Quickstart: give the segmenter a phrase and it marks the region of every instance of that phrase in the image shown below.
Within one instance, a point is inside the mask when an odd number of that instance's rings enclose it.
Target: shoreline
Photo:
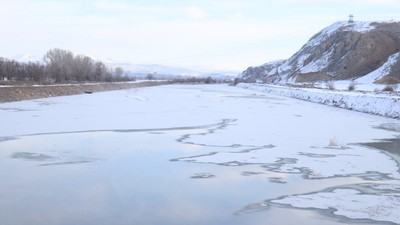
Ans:
[[[241,83],[236,86],[246,89],[268,93],[307,101],[345,109],[350,110],[396,119],[400,119],[400,104],[399,106],[400,96],[395,95],[391,96],[386,94],[377,94],[370,92],[359,92],[355,91],[351,92],[347,91],[333,90],[309,88],[304,88],[272,85],[268,84]]]
[[[36,99],[52,97],[85,94],[91,94],[95,92],[100,92],[118,90],[134,88],[146,87],[162,85],[168,84],[168,81],[146,81],[142,82],[127,82],[105,83],[93,83],[71,84],[43,85],[29,85],[25,86],[21,85],[17,86],[0,86],[0,103],[14,102],[19,101]]]

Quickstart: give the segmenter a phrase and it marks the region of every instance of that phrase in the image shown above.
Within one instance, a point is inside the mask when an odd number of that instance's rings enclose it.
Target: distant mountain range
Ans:
[[[345,21],[335,23],[316,34],[297,52],[289,59],[271,62],[257,67],[250,67],[241,74],[241,78],[246,82],[284,83],[303,82],[325,81],[330,80],[355,80],[360,83],[372,83],[381,79],[389,77],[400,80],[400,23],[391,21],[389,22],[362,22]]]
[[[9,58],[13,60],[14,60],[18,62],[26,63],[31,62],[44,62],[43,57],[35,54],[19,54],[21,55],[16,55],[12,57]]]
[[[193,76],[221,76],[236,77],[241,73],[238,71],[229,71],[217,70],[199,69],[185,68],[181,67],[169,66],[157,64],[135,64],[131,63],[106,60],[105,62],[107,66],[114,67],[121,67],[126,71],[132,74],[147,74],[170,75]]]

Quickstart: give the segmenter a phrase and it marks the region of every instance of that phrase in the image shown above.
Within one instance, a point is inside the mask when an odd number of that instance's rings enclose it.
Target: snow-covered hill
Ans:
[[[210,76],[214,78],[232,78],[237,77],[240,72],[236,71],[226,71],[216,70],[197,68],[185,68],[181,67],[171,66],[156,64],[138,64],[127,62],[120,61],[116,60],[106,60],[105,63],[110,67],[121,67],[129,74],[137,76],[146,76],[149,74],[155,74],[159,76],[171,75],[176,76],[186,76],[205,77]]]
[[[327,80],[338,80],[357,79],[357,81],[370,83],[380,79],[386,76],[392,76],[400,79],[400,22],[355,22],[343,21],[337,22],[321,31],[315,35],[296,53],[288,59],[269,63],[256,67],[250,67],[242,73],[242,78],[246,82],[287,83],[300,82],[305,82]]]
[[[28,53],[30,54],[21,54],[10,57],[10,59],[14,60],[18,62],[26,63],[31,62],[38,62],[42,63],[44,59],[43,56],[40,56],[36,54],[32,54]]]
[[[236,71],[218,71],[203,69],[198,69],[186,68],[156,64],[136,64],[127,62],[115,61],[106,60],[105,62],[108,66],[113,67],[121,67],[126,71],[135,74],[147,74],[152,73],[167,75],[174,75],[197,76],[212,75],[229,76],[236,76],[240,73]]]

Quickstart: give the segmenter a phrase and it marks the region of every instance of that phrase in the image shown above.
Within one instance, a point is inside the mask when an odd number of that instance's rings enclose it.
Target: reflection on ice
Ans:
[[[48,155],[40,153],[22,152],[16,152],[11,155],[11,158],[18,159],[32,160],[37,161],[42,161],[51,160],[55,159],[55,157]]]
[[[249,176],[263,174],[263,172],[249,171],[243,171],[242,174],[244,176]]]
[[[252,213],[263,211],[268,209],[269,207],[270,206],[266,203],[252,203],[247,205],[243,208],[235,212],[234,215],[240,215]]]
[[[273,177],[269,178],[269,181],[274,183],[278,183],[283,184],[288,182],[282,177]]]
[[[45,153],[33,152],[14,152],[9,156],[13,159],[19,159],[40,162],[39,166],[43,166],[64,165],[70,164],[87,163],[92,162],[98,160],[98,159],[87,157],[72,154],[71,152],[49,152]]]
[[[191,177],[191,178],[196,179],[200,179],[211,178],[215,177],[215,175],[208,173],[197,173],[192,176]]]
[[[383,124],[382,124],[378,126],[376,126],[376,128],[381,129],[383,129],[396,132],[400,132],[400,124],[396,123],[385,123]]]
[[[0,143],[0,178],[8,181],[0,186],[0,217],[5,224],[79,224],[87,222],[89,224],[111,224],[116,221],[120,224],[163,224],[167,225],[192,224],[242,224],[250,218],[236,218],[233,214],[239,209],[248,204],[248,200],[264,192],[263,186],[255,185],[239,173],[233,173],[230,168],[215,168],[205,165],[171,162],[170,158],[202,153],[206,147],[196,146],[187,151],[188,144],[176,141],[180,136],[207,132],[207,129],[192,129],[190,130],[174,130],[134,132],[89,132],[53,134],[26,136]],[[256,224],[261,224],[263,214],[258,214],[249,219]],[[124,221],[119,220],[123,217]]]

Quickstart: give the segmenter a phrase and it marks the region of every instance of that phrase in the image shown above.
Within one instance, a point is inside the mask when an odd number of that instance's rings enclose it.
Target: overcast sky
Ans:
[[[181,66],[195,66],[212,69],[244,70],[249,66],[259,65],[272,60],[287,58],[297,51],[312,35],[336,21],[348,19],[349,14],[354,14],[356,20],[400,20],[400,1],[394,0],[226,0],[107,0],[0,0],[0,56],[10,57],[21,54],[31,54],[44,55],[49,49],[59,48],[100,59],[111,58],[136,63],[145,63]]]

